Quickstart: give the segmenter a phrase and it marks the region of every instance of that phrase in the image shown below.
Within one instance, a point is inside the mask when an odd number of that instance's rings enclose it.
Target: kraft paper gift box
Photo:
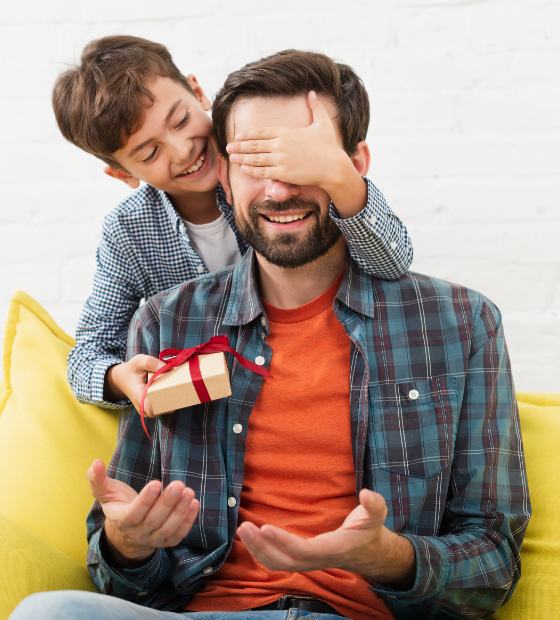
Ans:
[[[155,415],[159,415],[201,403],[192,380],[189,368],[189,361],[157,377],[147,391],[147,395]],[[232,395],[227,363],[223,352],[207,354],[202,354],[198,356],[202,378],[212,401]],[[148,373],[149,379],[153,373]]]

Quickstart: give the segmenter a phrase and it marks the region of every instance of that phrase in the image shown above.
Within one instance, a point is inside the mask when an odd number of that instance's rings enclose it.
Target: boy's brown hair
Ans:
[[[241,69],[230,74],[227,78],[224,85],[216,95],[212,110],[214,130],[220,152],[227,157],[227,128],[229,116],[236,100],[242,97],[290,97],[305,94],[312,90],[329,97],[339,110],[336,119],[343,139],[345,152],[351,157],[356,151],[358,143],[366,138],[370,118],[369,99],[363,83],[351,67],[336,62],[322,53],[298,51],[293,49],[280,52],[246,65]]]
[[[157,77],[167,77],[179,83],[192,93],[192,88],[173,62],[171,55],[165,46],[142,38],[124,35],[106,37],[89,42],[82,53],[81,64],[70,69],[59,76],[53,90],[53,107],[58,125],[64,137],[80,148],[118,169],[123,169],[111,155],[124,146],[128,138],[140,127],[145,109],[153,104],[154,97],[149,88],[150,82]]]

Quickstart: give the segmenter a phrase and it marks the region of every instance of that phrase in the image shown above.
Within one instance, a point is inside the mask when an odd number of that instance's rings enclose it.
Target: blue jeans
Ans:
[[[185,620],[189,615],[199,620],[344,620],[342,617],[329,614],[320,614],[294,609],[278,611],[198,612],[187,612],[179,613],[158,611],[110,596],[80,591],[57,591],[34,594],[21,601],[8,620]]]

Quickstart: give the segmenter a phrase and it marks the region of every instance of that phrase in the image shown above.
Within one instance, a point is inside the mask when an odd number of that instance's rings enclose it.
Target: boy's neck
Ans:
[[[214,221],[220,217],[221,213],[217,205],[216,192],[216,188],[206,192],[191,192],[187,194],[175,195],[167,194],[173,206],[180,216],[182,218],[190,223],[197,225],[206,224]]]

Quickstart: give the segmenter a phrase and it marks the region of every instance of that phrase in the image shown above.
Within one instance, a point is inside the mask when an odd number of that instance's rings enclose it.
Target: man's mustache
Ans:
[[[268,200],[256,203],[252,203],[249,208],[249,217],[255,217],[262,213],[279,213],[294,210],[302,210],[316,212],[320,212],[320,205],[315,199],[307,199],[292,198],[280,202],[272,200]]]

